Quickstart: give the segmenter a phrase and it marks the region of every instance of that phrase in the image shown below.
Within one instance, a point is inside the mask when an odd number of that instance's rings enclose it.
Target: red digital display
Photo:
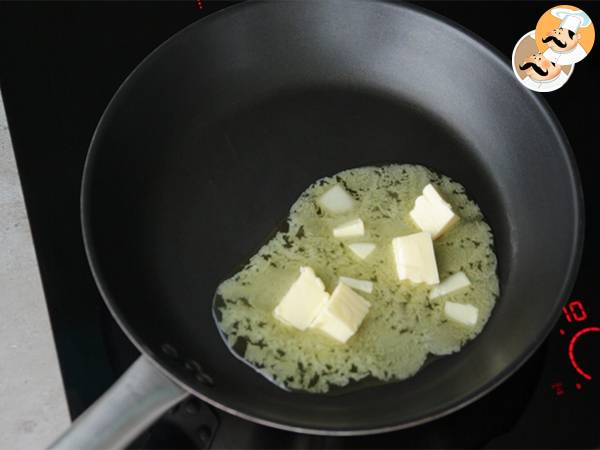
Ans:
[[[600,326],[593,326],[589,322],[589,314],[581,300],[577,299],[571,301],[566,305],[562,309],[566,322],[558,330],[559,334],[567,339],[568,344],[566,349],[569,363],[569,372],[573,369],[576,373],[577,378],[571,381],[563,383],[560,379],[553,382],[550,386],[556,396],[562,396],[573,388],[578,391],[585,387],[585,381],[592,381],[592,367],[595,367],[594,360],[590,361],[585,359],[589,354],[589,342],[585,337],[592,333],[600,333]],[[580,342],[583,337],[586,342],[584,345],[579,345],[579,352],[576,351],[576,345]],[[562,375],[570,377],[566,372]]]
[[[577,327],[574,331],[568,326],[559,328],[560,335],[565,336],[568,340],[568,346],[567,351],[570,364],[573,368],[584,380],[578,379],[574,384],[576,390],[580,390],[584,387],[583,380],[591,381],[593,375],[584,369],[586,365],[577,360],[575,349],[578,342],[582,337],[591,333],[596,333],[600,332],[600,326],[591,326],[582,323],[588,319],[588,314],[581,300],[573,300],[566,305],[562,309],[566,322]],[[561,382],[554,382],[551,386],[557,396],[562,396],[565,392],[565,385]],[[581,324],[585,327],[580,328]],[[580,351],[579,358],[582,356]]]

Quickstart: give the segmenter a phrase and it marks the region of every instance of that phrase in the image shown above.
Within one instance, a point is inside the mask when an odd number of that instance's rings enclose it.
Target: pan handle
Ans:
[[[187,396],[188,392],[176,384],[151,363],[147,357],[141,356],[134,363],[107,392],[76,420],[69,429],[50,446],[51,449],[81,450],[86,449],[122,449],[159,417],[161,414]]]

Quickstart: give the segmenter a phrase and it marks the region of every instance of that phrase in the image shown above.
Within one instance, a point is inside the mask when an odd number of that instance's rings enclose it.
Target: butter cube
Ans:
[[[351,210],[354,206],[354,200],[344,188],[336,184],[319,198],[318,203],[330,212],[336,214],[344,213]]]
[[[311,326],[313,328],[320,330],[341,343],[345,343],[355,334],[369,310],[371,304],[345,284],[340,282]]]
[[[373,282],[365,280],[361,280],[343,276],[339,276],[339,281],[350,287],[354,289],[360,290],[367,293],[372,293],[373,287]]]
[[[348,248],[357,256],[361,259],[365,259],[376,249],[376,245],[372,243],[353,243],[348,245]]]
[[[398,277],[401,280],[409,280],[416,283],[420,283],[424,282],[430,285],[439,284],[439,278],[431,235],[427,232],[420,232],[400,237],[394,238],[392,243],[396,266]]]
[[[431,233],[433,239],[436,239],[455,225],[459,221],[459,217],[452,211],[451,205],[444,200],[437,191],[432,184],[428,184],[423,190],[423,194],[416,199],[414,207],[409,213],[412,219],[421,230]]]
[[[344,223],[338,226],[333,229],[333,233],[334,237],[339,238],[360,236],[364,236],[364,225],[363,221],[359,218]]]
[[[471,284],[467,276],[461,271],[454,274],[450,276],[444,280],[438,285],[433,287],[429,295],[429,298],[432,299],[445,295],[449,294],[467,287]]]
[[[473,326],[477,323],[478,315],[478,308],[471,305],[452,302],[446,301],[444,306],[444,310],[445,314],[448,318],[457,322],[461,324],[469,326]]]
[[[322,281],[316,276],[312,268],[308,267],[301,267],[299,277],[292,285],[272,313],[279,320],[300,330],[306,330],[313,321],[329,297],[329,296]]]

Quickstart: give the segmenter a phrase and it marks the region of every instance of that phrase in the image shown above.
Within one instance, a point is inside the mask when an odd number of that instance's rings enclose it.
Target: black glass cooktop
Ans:
[[[111,319],[94,284],[84,255],[79,222],[79,191],[82,169],[90,138],[102,112],[123,79],[151,50],[183,27],[232,3],[197,0],[174,2],[32,2],[0,3],[0,82],[24,192],[69,406],[73,418],[78,415],[111,385],[118,376],[137,356],[137,352]],[[597,423],[600,394],[600,308],[596,299],[595,251],[599,250],[597,233],[600,225],[594,206],[600,190],[596,182],[596,129],[599,115],[591,98],[600,93],[600,49],[576,66],[575,76],[563,90],[543,95],[561,121],[574,150],[581,173],[586,198],[587,232],[583,262],[573,294],[565,300],[564,314],[544,344],[519,371],[495,391],[470,406],[443,419],[412,429],[375,436],[352,438],[317,437],[272,430],[223,414],[195,400],[189,400],[170,411],[131,446],[138,448],[478,448],[600,448],[600,428]],[[493,43],[508,59],[517,39],[534,28],[538,17],[554,3],[424,2],[419,5],[448,17]],[[600,24],[600,8],[597,4],[576,2]]]

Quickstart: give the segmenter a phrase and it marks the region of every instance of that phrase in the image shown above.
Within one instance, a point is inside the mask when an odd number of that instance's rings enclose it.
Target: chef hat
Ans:
[[[573,10],[565,8],[555,8],[551,10],[551,14],[557,18],[561,19],[560,27],[564,29],[569,30],[573,32],[577,32],[580,27],[586,27],[590,25],[591,21],[589,17],[584,11],[580,10]]]

